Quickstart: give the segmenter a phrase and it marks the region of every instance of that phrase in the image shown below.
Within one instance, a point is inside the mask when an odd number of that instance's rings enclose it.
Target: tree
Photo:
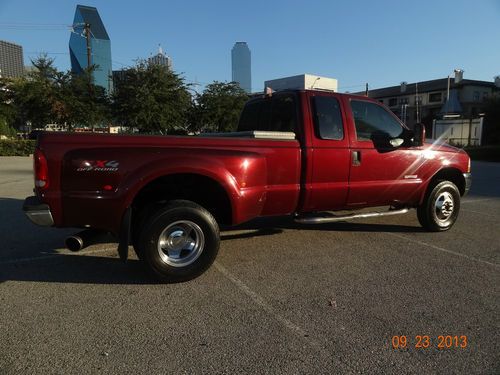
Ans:
[[[9,100],[16,109],[18,123],[24,124],[29,121],[33,128],[42,128],[47,124],[53,121],[53,116],[52,109],[54,98],[54,83],[59,73],[53,64],[54,60],[49,58],[45,55],[41,55],[40,57],[31,61],[35,68],[28,76],[12,80],[7,88]]]
[[[216,132],[227,132],[236,130],[241,111],[248,97],[244,90],[235,82],[221,82],[215,81],[211,84],[207,85],[202,94],[197,96],[192,111],[190,119],[190,129],[193,131]]]
[[[92,84],[92,76],[93,70],[97,67],[93,66],[88,69],[84,70],[81,74],[67,73],[61,77],[59,84],[61,88],[58,90],[59,96],[54,107],[54,112],[57,116],[60,122],[67,123],[70,127],[79,126],[91,127],[93,130],[96,125],[101,125],[107,123],[110,118],[110,101],[103,87]]]
[[[16,130],[9,126],[7,120],[1,114],[0,116],[0,136],[5,136],[14,138],[16,135]]]
[[[12,136],[15,132],[14,126],[17,116],[17,112],[15,107],[12,102],[11,97],[11,93],[10,88],[12,83],[10,79],[4,78],[0,78],[0,135]]]
[[[109,100],[103,88],[92,83],[92,73],[97,67],[93,66],[78,75],[68,72],[60,72],[54,65],[54,60],[43,55],[32,61],[34,68],[26,77],[10,80],[4,85],[5,101],[0,97],[0,103],[9,103],[10,111],[15,114],[15,122],[20,125],[30,122],[33,128],[43,128],[50,123],[56,123],[60,125],[65,125],[69,128],[76,126],[82,126],[93,127],[105,123],[109,118]],[[0,104],[0,114],[4,112]]]
[[[122,125],[133,129],[137,128],[142,132],[166,134],[171,133],[185,132],[187,127],[187,117],[191,104],[191,98],[183,79],[177,74],[159,65],[143,62],[139,62],[136,66],[126,70],[121,78],[115,82],[112,108],[115,119]]]

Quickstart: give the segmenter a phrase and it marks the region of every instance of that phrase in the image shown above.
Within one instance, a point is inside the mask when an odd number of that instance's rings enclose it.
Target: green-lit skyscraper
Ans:
[[[96,8],[88,6],[77,5],[73,23],[73,30],[70,37],[69,46],[72,70],[75,73],[79,74],[90,65],[95,65],[96,69],[93,75],[94,84],[103,87],[108,93],[112,91],[112,71],[111,48],[110,40],[103,23]]]

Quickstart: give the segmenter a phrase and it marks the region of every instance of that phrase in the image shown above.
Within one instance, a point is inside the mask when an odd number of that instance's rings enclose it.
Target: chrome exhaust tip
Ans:
[[[107,232],[101,230],[91,229],[87,229],[67,237],[65,241],[66,248],[74,252],[79,251],[93,244],[97,243],[105,238]]]
[[[65,243],[67,249],[74,252],[79,251],[83,249],[84,245],[83,239],[77,234],[76,234],[66,238]]]

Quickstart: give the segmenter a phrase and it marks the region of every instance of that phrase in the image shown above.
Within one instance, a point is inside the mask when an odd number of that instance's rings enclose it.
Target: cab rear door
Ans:
[[[350,160],[349,139],[346,123],[346,117],[341,98],[339,94],[317,91],[307,91],[304,99],[303,106],[306,110],[304,114],[304,129],[308,129],[307,145],[305,158],[307,175],[302,188],[305,193],[301,210],[305,212],[327,210],[342,209],[346,204],[348,192]]]

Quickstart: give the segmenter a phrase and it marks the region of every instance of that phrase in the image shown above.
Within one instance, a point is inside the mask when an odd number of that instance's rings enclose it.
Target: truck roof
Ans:
[[[367,100],[378,102],[376,99],[368,97],[363,95],[351,93],[342,93],[329,90],[317,89],[286,89],[282,90],[273,91],[272,95],[276,95],[284,93],[298,93],[302,92],[307,93],[305,92],[322,93],[328,93],[337,95],[350,97],[357,98],[361,98]],[[263,91],[259,93],[255,93],[250,95],[250,100],[252,101],[257,99],[261,99],[266,97],[266,95]]]

